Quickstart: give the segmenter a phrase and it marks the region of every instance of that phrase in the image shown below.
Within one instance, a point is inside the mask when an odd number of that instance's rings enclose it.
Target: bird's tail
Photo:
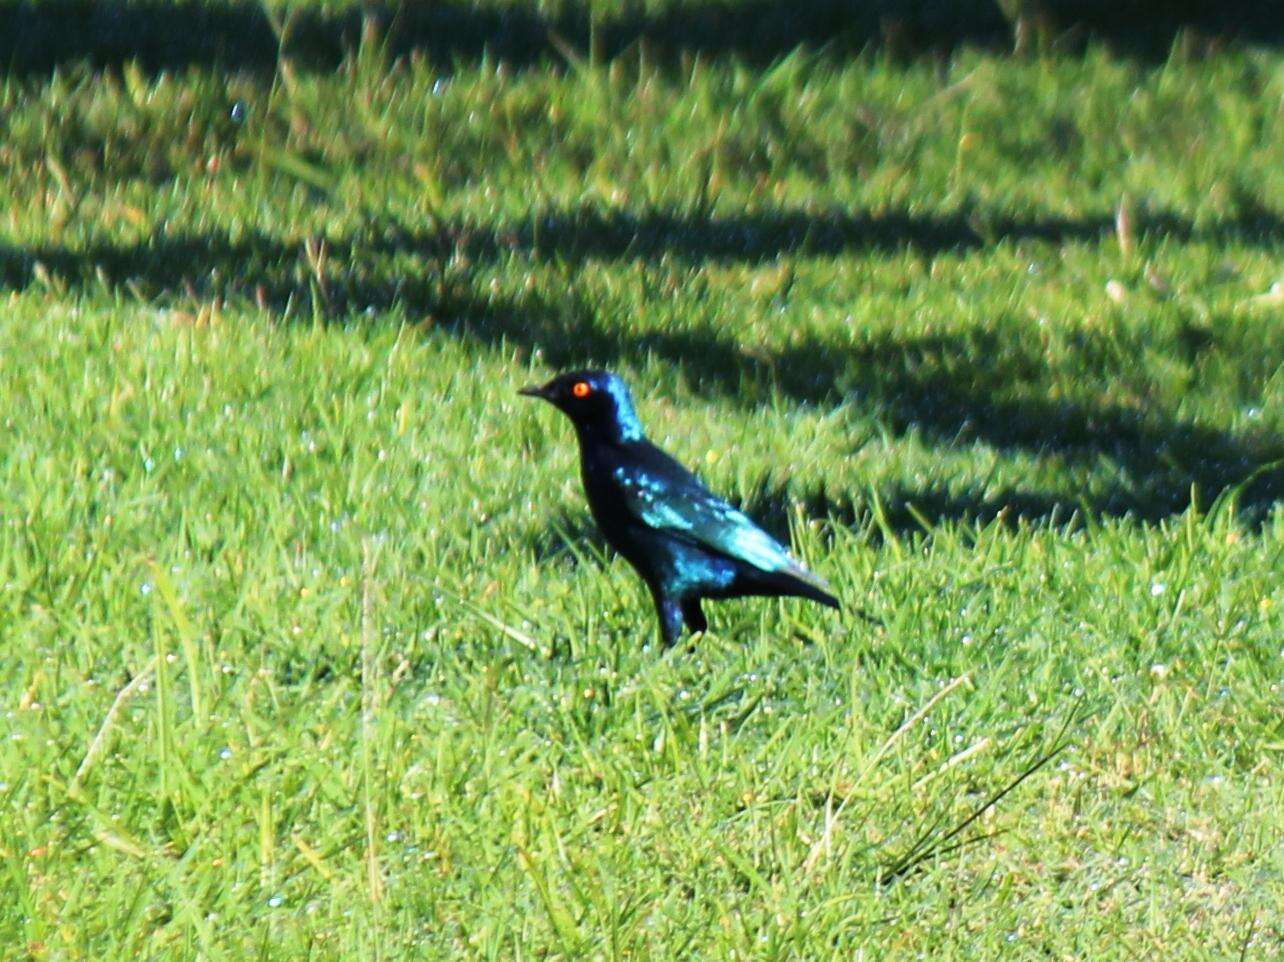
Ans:
[[[800,596],[813,600],[837,610],[841,610],[841,605],[838,599],[826,590],[814,584],[800,580],[800,589],[796,593]]]
[[[799,567],[794,569],[765,573],[760,577],[764,588],[772,593],[806,598],[841,611],[841,605],[838,599],[828,590],[829,586],[822,579],[803,568]]]

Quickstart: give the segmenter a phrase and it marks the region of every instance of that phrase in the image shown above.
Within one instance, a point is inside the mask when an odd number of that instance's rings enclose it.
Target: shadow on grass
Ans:
[[[910,249],[926,255],[1028,241],[1050,243],[1095,242],[1114,232],[1114,216],[1020,218],[974,210],[942,215],[922,215],[893,210],[877,214],[773,208],[732,215],[695,215],[666,211],[632,212],[587,207],[546,212],[496,228],[457,229],[457,237],[471,256],[492,258],[514,253],[573,262],[594,259],[657,260],[669,256],[688,262],[759,262],[784,255],[829,256],[861,251],[892,252]],[[1237,218],[1199,226],[1164,210],[1144,214],[1139,225],[1142,235],[1152,234],[1180,242],[1198,241],[1275,247],[1284,242],[1284,217],[1269,209],[1246,201]],[[425,239],[411,234],[400,241],[408,249],[423,245]]]
[[[803,214],[781,212],[710,221],[659,216],[545,216],[537,238],[533,223],[498,229],[448,228],[430,235],[380,227],[319,247],[262,235],[156,238],[137,245],[0,250],[0,285],[16,290],[38,282],[69,291],[102,289],[160,305],[192,305],[223,297],[254,302],[279,318],[342,317],[394,308],[464,341],[538,351],[549,367],[639,365],[654,359],[677,371],[694,392],[748,407],[778,396],[797,403],[829,406],[849,402],[876,413],[891,431],[949,446],[980,444],[1002,451],[1032,453],[1089,469],[1105,463],[1116,480],[1082,500],[1025,491],[954,493],[932,489],[884,493],[891,523],[909,531],[919,520],[988,519],[1063,521],[1081,511],[1155,521],[1186,509],[1194,485],[1203,504],[1239,485],[1243,514],[1257,519],[1284,496],[1284,439],[1269,432],[1236,434],[1176,417],[1144,405],[1047,396],[1051,372],[1040,342],[975,329],[947,335],[908,336],[886,331],[843,344],[809,334],[785,348],[747,353],[731,334],[711,325],[685,330],[628,331],[597,323],[597,311],[570,291],[553,299],[534,293],[515,298],[478,291],[468,270],[449,266],[458,256],[613,257],[759,260],[787,253],[834,254],[855,248],[944,250],[987,242],[967,221],[894,217],[808,220]],[[1100,382],[1128,384],[1141,344],[1121,343],[1110,333],[1078,332],[1058,364],[1061,371],[1088,373]],[[1157,222],[1176,235],[1280,243],[1280,220],[1260,211],[1246,223],[1230,222],[1199,229],[1173,218]],[[991,223],[987,239],[1065,240],[1096,237],[1107,228],[1099,222]],[[1146,342],[1194,363],[1217,346],[1217,332],[1178,328],[1167,345]],[[803,498],[809,512],[854,518],[852,505],[819,492]],[[765,492],[755,501],[778,534],[787,500],[784,492]]]
[[[754,64],[768,63],[801,47],[821,50],[833,57],[849,57],[872,47],[901,56],[938,55],[968,44],[1007,51],[1013,43],[1013,27],[993,0],[957,0],[948,4],[926,0],[673,0],[667,3],[594,6],[581,0],[560,5],[556,14],[546,15],[529,3],[435,0],[431,3],[368,2],[361,5],[293,5],[282,17],[284,49],[297,69],[331,70],[369,34],[382,38],[392,56],[420,55],[445,68],[486,58],[518,67],[565,63],[560,46],[611,58],[642,49],[653,63],[679,63],[684,57],[731,58]],[[78,63],[115,69],[132,62],[149,71],[207,67],[261,73],[274,72],[281,46],[263,3],[239,0],[0,0],[0,67],[17,74],[43,74]],[[1230,0],[1216,5],[1196,0],[1030,0],[1023,4],[1037,43],[1073,50],[1088,39],[1103,41],[1119,53],[1149,61],[1163,61],[1183,35],[1277,45],[1284,37],[1284,21],[1266,0]]]
[[[1240,512],[1248,523],[1258,523],[1284,495],[1284,438],[1270,433],[1236,434],[1137,406],[1047,399],[1048,367],[1037,342],[1015,342],[981,329],[946,336],[910,337],[882,332],[853,347],[811,337],[776,352],[746,354],[732,336],[713,329],[626,334],[598,327],[587,304],[491,303],[470,317],[457,317],[451,329],[462,337],[539,351],[552,369],[590,364],[635,365],[654,359],[679,372],[694,392],[745,405],[766,402],[773,394],[801,404],[830,405],[849,402],[874,412],[897,435],[913,433],[944,447],[980,443],[1007,453],[1032,453],[1089,469],[1111,463],[1116,480],[1083,497],[1014,490],[957,492],[934,488],[882,492],[888,524],[901,533],[945,520],[1069,522],[1074,515],[1131,516],[1151,523],[1187,509],[1194,488],[1202,505],[1238,487]],[[1085,335],[1068,365],[1126,378],[1119,346]],[[760,490],[748,504],[779,535],[786,533],[785,509],[797,496]],[[801,497],[807,516],[836,516],[850,523],[858,517],[852,499],[818,492]],[[1210,348],[1201,339],[1180,334],[1174,349],[1197,353]]]
[[[471,260],[493,261],[511,257],[575,263],[592,260],[679,261],[693,265],[715,262],[759,263],[783,256],[836,256],[858,252],[889,253],[912,251],[925,256],[981,249],[1003,243],[1096,243],[1114,231],[1113,216],[1019,218],[975,209],[946,214],[914,214],[897,210],[875,213],[773,207],[725,216],[652,209],[641,213],[587,206],[571,210],[553,209],[499,224],[452,223],[431,231],[396,223],[376,223],[348,237],[325,238],[324,260],[334,275],[333,311],[388,305],[400,297],[413,309],[431,308],[431,298],[418,303],[401,284],[391,282],[381,261],[401,254],[427,261],[430,269],[461,253]],[[247,295],[259,286],[277,300],[307,290],[306,278],[316,273],[306,254],[304,238],[289,239],[250,231],[234,238],[222,233],[165,235],[130,244],[106,242],[79,248],[52,245],[30,248],[0,247],[0,285],[24,288],[41,269],[75,285],[134,282],[158,293],[185,293],[190,286],[209,295],[229,290]],[[1275,249],[1284,243],[1284,216],[1248,199],[1234,218],[1198,225],[1166,210],[1141,213],[1136,229],[1138,237]]]

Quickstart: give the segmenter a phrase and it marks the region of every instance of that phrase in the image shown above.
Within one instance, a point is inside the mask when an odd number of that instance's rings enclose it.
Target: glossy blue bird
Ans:
[[[579,440],[582,479],[591,512],[605,539],[637,570],[650,589],[658,614],[663,644],[674,645],[684,625],[695,633],[708,628],[701,600],[751,596],[801,596],[838,609],[839,603],[823,580],[805,569],[776,541],[741,512],[709,491],[689,470],[647,440],[626,386],[618,376],[602,370],[579,370],[558,375],[545,384],[523,388],[519,393],[549,401],[571,419]]]

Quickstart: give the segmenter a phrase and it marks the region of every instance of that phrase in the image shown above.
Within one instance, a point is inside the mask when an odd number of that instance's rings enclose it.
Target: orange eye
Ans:
[[[587,382],[581,381],[574,384],[571,391],[574,397],[581,399],[586,398],[591,392],[591,387]]]

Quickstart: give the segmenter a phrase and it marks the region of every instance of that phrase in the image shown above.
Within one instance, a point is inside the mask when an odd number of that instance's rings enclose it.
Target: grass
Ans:
[[[5,394],[0,571],[4,674],[0,754],[0,941],[28,959],[819,958],[1264,958],[1280,951],[1284,894],[1284,670],[1282,237],[1284,58],[1272,46],[1150,61],[1103,48],[1025,58],[962,46],[943,58],[818,50],[594,51],[569,43],[511,63],[462,52],[398,58],[374,33],[330,71],[290,59],[223,72],[200,56],[165,72],[126,58],[105,74],[66,61],[0,79],[7,134],[0,148],[0,380]],[[711,632],[691,650],[659,651],[646,591],[588,530],[568,427],[514,389],[559,367],[591,362],[619,368],[634,385],[650,433],[780,534],[849,601],[844,615],[796,602],[750,601],[713,606]],[[27,9],[74,49],[93,45],[51,4]]]

